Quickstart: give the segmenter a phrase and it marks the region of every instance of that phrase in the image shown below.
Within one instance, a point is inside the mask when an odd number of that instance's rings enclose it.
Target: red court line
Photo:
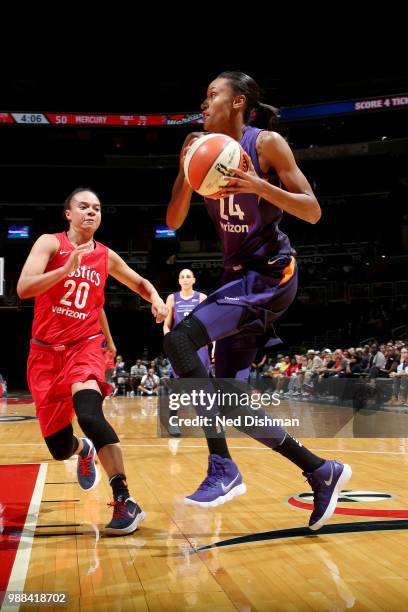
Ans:
[[[20,465],[0,465],[0,593],[6,591],[27,516],[28,511],[40,468],[40,464],[24,464]],[[0,607],[2,602],[0,594]]]
[[[335,509],[335,514],[355,516],[368,516],[390,518],[408,518],[408,510],[405,509],[395,510],[366,509],[362,508],[342,508],[340,507]],[[311,504],[299,501],[292,497],[288,501],[289,504],[296,507],[307,510],[313,510],[314,506]]]

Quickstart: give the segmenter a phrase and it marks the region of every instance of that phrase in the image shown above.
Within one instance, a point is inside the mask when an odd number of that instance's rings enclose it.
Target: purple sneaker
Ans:
[[[216,454],[209,455],[209,462],[207,476],[195,493],[183,499],[186,505],[196,505],[202,507],[215,507],[225,503],[246,492],[246,487],[237,466],[232,460],[220,457]]]
[[[334,460],[327,460],[318,468],[310,473],[302,472],[313,490],[314,496],[314,508],[309,521],[309,528],[314,531],[320,529],[330,518],[334,512],[342,486],[346,484],[352,475],[352,470],[350,466]]]

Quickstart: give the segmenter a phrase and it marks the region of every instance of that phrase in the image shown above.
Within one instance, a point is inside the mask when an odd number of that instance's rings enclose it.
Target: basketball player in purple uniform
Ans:
[[[248,124],[251,115],[257,111],[272,118],[275,109],[259,102],[260,89],[252,78],[240,72],[223,72],[209,85],[206,98],[202,105],[205,131],[226,134],[238,141],[251,159],[248,172],[231,171],[231,178],[222,190],[220,199],[205,199],[205,204],[222,241],[225,270],[222,287],[213,293],[165,336],[165,349],[179,377],[204,378],[208,375],[195,351],[213,340],[217,340],[215,355],[217,378],[246,378],[258,347],[269,337],[269,347],[276,341],[272,323],[279,318],[294,300],[297,289],[297,270],[294,251],[287,236],[278,228],[284,211],[310,223],[316,223],[321,215],[320,207],[309,183],[297,165],[292,152],[285,140],[278,133],[255,128]],[[314,492],[314,508],[309,523],[310,530],[318,530],[333,514],[341,487],[350,479],[352,469],[348,465],[318,457],[278,426],[264,426],[261,437],[244,430],[257,440],[296,464],[306,477]],[[245,491],[239,469],[232,460],[223,433],[215,437],[206,436],[210,454],[207,476],[196,492],[185,499],[186,503],[207,507],[219,505]],[[192,191],[184,177],[183,164],[187,148],[199,134],[188,135],[181,152],[179,172],[174,185],[167,213],[167,226],[176,229],[180,227],[188,214]],[[277,186],[269,179],[274,173],[285,188]]]
[[[203,301],[207,298],[206,294],[198,292],[193,289],[196,280],[192,271],[188,269],[182,269],[178,279],[181,289],[180,291],[169,295],[166,301],[169,313],[164,322],[163,327],[163,331],[164,335],[168,334],[172,328],[180,323],[187,316]],[[211,364],[207,345],[200,348],[197,353],[203,365],[206,369],[207,373],[210,372]],[[181,436],[181,431],[177,425],[173,425],[169,423],[167,427],[168,433],[172,436]],[[171,369],[173,377],[179,378],[173,367]],[[173,410],[173,416],[176,414]]]
[[[192,271],[188,269],[183,269],[179,275],[179,282],[181,290],[168,296],[166,302],[168,309],[168,315],[164,322],[163,329],[164,335],[168,334],[172,328],[179,324],[187,316],[202,302],[207,298],[206,294],[198,292],[193,289],[196,280]],[[208,373],[210,370],[211,364],[207,345],[198,350],[198,355]]]

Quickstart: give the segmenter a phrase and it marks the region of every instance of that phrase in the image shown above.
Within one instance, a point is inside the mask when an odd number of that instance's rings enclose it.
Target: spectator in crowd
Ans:
[[[152,360],[151,360],[149,364],[149,368],[147,369],[153,369],[155,374],[157,374],[158,370],[158,363],[157,358]]]
[[[396,371],[400,361],[399,355],[394,351],[394,347],[392,345],[390,346],[386,345],[384,350],[385,364],[383,368],[379,368],[378,376],[382,378],[389,378],[391,373]]]
[[[385,367],[386,361],[384,354],[379,350],[378,344],[373,344],[371,347],[371,356],[369,364],[369,373],[371,378],[376,378],[380,375],[380,370]]]
[[[142,379],[145,374],[147,374],[147,370],[146,366],[142,363],[141,359],[137,359],[135,365],[132,366],[130,372],[130,380],[131,394],[136,395]]]
[[[139,388],[143,396],[147,396],[158,395],[158,390],[160,383],[160,379],[155,373],[154,368],[149,368],[148,372],[142,378]]]
[[[362,369],[361,365],[362,359],[361,355],[357,351],[355,354],[351,354],[347,364],[345,372],[345,376],[349,378],[354,377],[362,373]]]
[[[330,371],[334,368],[335,364],[335,360],[333,355],[330,349],[324,349],[321,354],[322,362],[322,367],[317,370],[318,376],[314,386],[315,390],[318,394],[328,394],[328,387],[325,379],[330,376]]]
[[[118,355],[116,358],[114,372],[112,376],[112,379],[115,384],[115,388],[113,393],[113,397],[117,395],[120,389],[123,389],[125,396],[128,391],[129,374],[125,368],[125,364],[121,355]]]
[[[287,379],[286,372],[289,367],[291,363],[291,359],[289,356],[285,356],[282,361],[276,364],[276,368],[278,371],[276,390],[279,394],[283,394],[288,381]],[[291,358],[294,359],[294,366],[296,363],[296,358]]]
[[[260,366],[262,374],[260,374],[264,377],[268,376],[269,377],[273,377],[275,374],[276,364],[276,360],[271,357],[270,356],[262,366]],[[256,363],[252,365],[256,366]]]
[[[321,353],[310,348],[307,353],[307,362],[303,383],[304,387],[310,390],[313,385],[313,380],[317,377],[319,372],[324,366],[323,359],[326,355],[325,351]]]
[[[170,378],[170,369],[171,369],[169,361],[165,358],[163,358],[159,361],[158,370],[158,374],[161,381],[162,382],[167,382]]]
[[[361,362],[361,366],[363,371],[368,371],[370,364],[370,360],[371,356],[370,351],[370,347],[366,345],[362,350],[361,348],[361,355],[362,357]],[[358,348],[357,351],[358,353]]]
[[[308,362],[308,359],[306,355],[295,357],[296,365],[293,365],[293,358],[292,358],[289,366],[286,371],[286,376],[290,377],[289,378],[288,387],[288,394],[291,398],[292,395],[298,395],[302,393],[303,387],[304,378]]]
[[[330,376],[345,376],[346,367],[348,362],[348,356],[344,354],[341,349],[336,349],[334,353],[334,357],[335,363],[333,367],[327,370]]]
[[[256,379],[264,372],[264,366],[267,366],[267,355],[262,353],[258,352],[255,358],[254,362],[252,362],[251,367],[253,376],[251,376],[251,378]]]
[[[270,374],[270,372],[273,368],[274,360],[265,354],[260,353],[259,351],[252,363],[249,375],[249,379],[252,384],[256,385],[260,388],[264,389],[265,385],[264,384],[265,380]]]
[[[405,407],[408,407],[407,399],[408,393],[408,348],[405,347],[401,349],[401,359],[400,363],[397,368],[396,372],[394,371],[390,373],[390,378],[392,378],[394,382],[393,387],[393,395],[396,399],[396,402]]]

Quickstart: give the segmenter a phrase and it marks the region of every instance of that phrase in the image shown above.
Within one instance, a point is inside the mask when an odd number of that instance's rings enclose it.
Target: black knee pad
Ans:
[[[200,321],[193,316],[189,316],[182,321],[171,331],[164,337],[164,349],[167,354],[176,373],[181,376],[186,375],[197,378],[203,378],[208,377],[208,373],[204,367],[197,354],[197,350],[211,341],[204,327]]]
[[[73,429],[71,424],[64,428],[44,438],[48,448],[53,458],[61,461],[70,458],[75,452],[78,446],[78,440],[73,434]]]
[[[102,408],[102,404],[103,400],[101,394],[97,391],[93,389],[84,389],[74,394],[73,399],[74,407],[79,426],[85,434],[93,443],[97,451],[107,444],[114,444],[119,442],[119,439],[112,427],[105,418]]]

